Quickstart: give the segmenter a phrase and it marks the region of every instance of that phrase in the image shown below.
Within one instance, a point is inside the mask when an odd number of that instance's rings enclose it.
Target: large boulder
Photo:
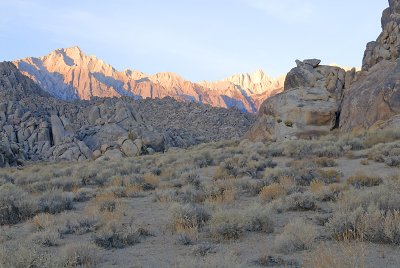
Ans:
[[[286,77],[284,91],[276,96],[270,98],[263,103],[259,112],[257,121],[247,135],[250,139],[290,139],[302,137],[311,137],[325,134],[338,127],[338,121],[340,110],[340,106],[346,84],[346,71],[338,67],[319,65],[320,60],[314,59],[308,60],[296,61],[297,66],[290,71]]]
[[[340,127],[343,132],[353,131],[362,131],[367,130],[373,126],[376,127],[377,123],[382,126],[399,127],[395,125],[398,120],[392,120],[392,117],[400,114],[400,29],[400,0],[389,0],[390,7],[383,12],[382,19],[382,32],[379,36],[376,41],[368,43],[364,54],[362,70],[357,76],[357,80],[352,85],[346,92],[343,102],[341,112]],[[385,121],[390,121],[390,124],[385,124]]]
[[[53,137],[53,141],[55,145],[61,144],[63,141],[65,137],[65,131],[64,126],[60,118],[56,115],[51,115],[50,120],[51,124],[51,128]]]
[[[133,141],[129,139],[128,139],[124,141],[121,146],[121,150],[127,157],[131,157],[140,155],[141,150],[137,147]]]

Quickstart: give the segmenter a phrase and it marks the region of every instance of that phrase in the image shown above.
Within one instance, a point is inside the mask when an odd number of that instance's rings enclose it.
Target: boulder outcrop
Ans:
[[[338,127],[338,121],[341,103],[346,85],[346,71],[338,67],[319,65],[321,60],[313,59],[310,59],[302,61],[296,60],[297,67],[294,68],[287,74],[283,92],[266,100],[261,106],[256,124],[252,128],[247,136],[253,139],[293,139],[301,137],[310,137],[322,135],[327,133],[333,129]]]
[[[400,0],[389,0],[389,8],[383,11],[382,20],[382,32],[379,36],[376,41],[368,43],[364,55],[362,67],[362,71],[357,74],[357,79],[346,93],[344,97],[341,114],[340,127],[343,132],[367,130],[373,126],[383,126],[400,127],[400,124],[396,124],[397,120],[391,120],[400,114],[400,82],[399,78],[400,74]]]
[[[13,64],[5,62],[0,64],[0,167],[20,164],[26,161],[44,160],[59,161],[80,161],[88,159],[110,160],[164,151],[171,147],[186,147],[200,143],[240,137],[254,121],[254,115],[243,113],[236,109],[222,109],[194,103],[181,103],[171,98],[138,100],[130,97],[110,98],[93,98],[89,101],[65,101],[54,98],[45,92],[30,79],[22,74]]]
[[[283,92],[265,101],[262,105],[256,122],[247,135],[249,138],[258,139],[310,138],[327,133],[331,130],[338,128],[342,132],[373,130],[381,128],[396,128],[400,127],[400,34],[400,0],[389,0],[389,8],[383,11],[381,24],[382,32],[376,40],[367,44],[363,59],[362,69],[358,72],[354,69],[347,71],[337,67],[327,66],[320,66],[320,61],[315,59],[300,61],[296,61],[297,67],[291,70],[286,77]]]

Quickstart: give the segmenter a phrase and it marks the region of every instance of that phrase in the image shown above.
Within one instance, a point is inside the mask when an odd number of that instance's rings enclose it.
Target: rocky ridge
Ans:
[[[205,105],[178,102],[172,98],[136,100],[130,97],[110,98],[93,98],[89,101],[76,100],[72,101],[65,101],[52,97],[29,78],[21,74],[19,70],[11,63],[3,62],[0,67],[0,167],[5,166],[20,164],[27,160],[48,160],[57,161],[61,160],[78,161],[88,159],[106,160],[164,151],[174,147],[186,147],[204,142],[209,142],[227,138],[238,138],[247,130],[254,120],[254,116],[234,109],[215,108]]]
[[[13,62],[21,72],[32,79],[46,91],[56,98],[64,100],[89,100],[93,97],[112,97],[129,96],[139,98],[155,98],[172,97],[180,101],[204,103],[217,107],[229,108],[235,107],[243,111],[256,112],[261,102],[266,98],[282,90],[283,78],[274,79],[259,71],[252,75],[248,74],[238,75],[229,78],[222,81],[194,83],[186,80],[174,73],[160,73],[150,76],[138,71],[126,70],[121,72],[94,56],[89,56],[83,53],[78,46],[64,49],[58,49],[45,56],[37,58],[30,57]]]
[[[345,94],[342,106],[340,127],[342,131],[360,131],[385,127],[400,127],[400,84],[399,80],[400,72],[400,1],[396,0],[389,0],[389,7],[383,11],[381,23],[382,31],[376,41],[368,43],[363,58],[362,69],[357,75],[357,80]]]
[[[395,128],[400,127],[400,83],[398,78],[400,74],[400,0],[389,0],[389,7],[382,14],[382,32],[376,41],[368,43],[364,55],[361,71],[357,72],[355,68],[346,71],[342,68],[331,66],[320,66],[320,60],[313,59],[301,61],[296,61],[297,67],[291,70],[286,77],[283,92],[268,99],[261,105],[257,121],[247,135],[249,138],[262,140],[311,138],[327,134],[334,129],[338,129],[342,132],[355,132],[373,130],[381,128]]]

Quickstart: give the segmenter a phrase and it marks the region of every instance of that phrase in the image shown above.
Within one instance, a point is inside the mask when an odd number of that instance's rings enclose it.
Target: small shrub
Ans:
[[[156,200],[160,202],[170,202],[191,203],[195,203],[202,202],[204,199],[204,195],[202,191],[196,189],[194,186],[190,185],[185,185],[187,186],[180,188],[182,189],[173,189],[167,188],[169,189],[156,190]]]
[[[193,159],[194,164],[200,168],[204,168],[210,166],[214,164],[214,160],[211,155],[210,152],[206,151],[198,155],[196,155]]]
[[[362,187],[371,187],[380,185],[383,181],[382,178],[375,176],[370,176],[363,174],[365,173],[358,172],[357,174],[348,178],[346,182],[347,182],[347,184],[351,185],[357,188]]]
[[[184,233],[180,234],[179,233],[177,240],[177,244],[182,245],[188,246],[189,245],[193,245],[193,241],[191,237],[188,235]]]
[[[337,166],[337,164],[334,159],[326,157],[320,157],[312,160],[312,162],[316,164],[317,166],[322,167],[333,167]]]
[[[239,262],[235,256],[231,256],[230,254],[222,256],[218,255],[208,255],[204,257],[200,258],[187,257],[179,260],[175,266],[173,267],[181,268],[185,268],[189,267],[194,268],[205,268],[203,267],[212,268],[241,268],[245,267],[245,265]]]
[[[283,233],[276,236],[274,243],[274,248],[279,252],[287,254],[293,252],[308,249],[310,249],[314,241],[318,234],[314,225],[309,224],[301,219],[297,219],[292,222],[288,223],[284,228]]]
[[[225,240],[238,239],[243,231],[243,219],[240,218],[244,215],[239,215],[238,211],[226,210],[222,211],[222,210],[213,214],[212,218],[209,222],[210,230],[211,235],[215,238],[221,240]]]
[[[91,188],[79,188],[75,193],[73,200],[73,201],[78,202],[84,202],[89,200],[93,197],[95,196],[95,191]]]
[[[384,130],[373,132],[368,133],[368,134],[364,142],[364,145],[369,148],[380,143],[388,143],[393,142],[400,139],[400,131],[396,129],[392,129],[394,130]]]
[[[254,264],[258,266],[271,267],[279,266],[286,267],[301,267],[299,263],[295,260],[287,260],[279,256],[264,255],[254,261]]]
[[[59,267],[60,265],[54,260],[54,256],[50,254],[40,246],[30,243],[24,242],[26,243],[8,243],[0,246],[0,267],[13,267],[17,268],[34,267]]]
[[[34,215],[37,211],[36,203],[34,199],[29,197],[28,193],[27,193],[13,184],[5,184],[0,186],[0,225],[9,224],[15,224],[30,217]]]
[[[143,175],[144,182],[154,187],[154,188],[158,186],[160,182],[156,175],[155,175],[152,173],[147,173]]]
[[[61,261],[61,266],[64,267],[94,267],[98,264],[100,260],[100,256],[99,249],[91,244],[86,244],[81,243],[77,244],[73,244],[65,246],[62,250]]]
[[[398,210],[391,212],[389,211],[386,215],[384,221],[384,233],[389,242],[396,245],[400,245],[400,212]]]
[[[55,220],[54,215],[52,215],[48,213],[40,213],[32,218],[32,225],[38,230],[43,230],[53,225]]]
[[[224,167],[220,166],[219,165],[213,176],[213,179],[216,180],[226,180],[231,178],[231,177],[228,172]]]
[[[211,253],[215,253],[216,252],[215,247],[214,245],[206,242],[204,242],[197,245],[193,246],[192,250],[192,254],[196,256],[200,256],[203,257]]]
[[[270,201],[278,198],[286,194],[286,192],[284,188],[281,184],[277,183],[273,183],[273,184],[266,186],[263,187],[259,195],[262,201]]]
[[[310,185],[310,192],[314,194],[318,200],[323,201],[331,201],[335,199],[336,197],[335,193],[327,186],[322,182],[317,180],[314,180]]]
[[[112,212],[114,212],[121,207],[121,203],[115,195],[111,192],[105,192],[96,196],[89,204],[89,206],[93,206],[94,209],[101,213]]]
[[[335,267],[342,268],[363,268],[367,267],[366,262],[366,254],[365,249],[362,243],[352,243],[348,241],[341,242],[337,247],[333,247],[329,244],[325,244],[319,245],[317,249],[314,251],[306,254],[304,260],[304,267],[315,268],[331,268]]]
[[[38,200],[38,207],[39,211],[44,212],[50,213],[52,214],[59,213],[65,210],[69,210],[73,209],[73,194],[71,193],[66,193],[59,191],[49,191],[51,192],[46,192],[41,195]]]
[[[400,167],[400,155],[397,155],[393,156],[389,156],[384,159],[386,165],[387,165],[391,167]]]
[[[400,165],[400,141],[396,141],[398,142],[394,142],[386,144],[380,144],[376,145],[369,151],[368,158],[369,160],[373,160],[377,162],[385,163],[389,166],[393,166],[395,167]]]
[[[265,184],[265,182],[263,181],[255,180],[248,177],[244,177],[240,179],[239,179],[234,182],[234,187],[237,191],[238,196],[248,196],[252,197],[258,195]]]
[[[204,192],[205,197],[205,201],[209,203],[229,203],[235,200],[237,195],[237,192],[234,186],[227,184],[212,184],[211,187],[207,187]]]
[[[284,122],[284,124],[288,127],[293,127],[293,122],[287,120],[287,121]]]
[[[181,177],[183,180],[185,182],[189,184],[194,186],[197,189],[199,189],[201,185],[200,177],[198,173],[194,172],[186,172],[181,175]]]
[[[74,214],[63,214],[59,215],[56,219],[55,226],[60,234],[63,235],[73,234],[80,235],[88,233],[94,231],[98,222],[97,216],[84,215]]]
[[[317,206],[315,197],[310,193],[306,192],[307,193],[295,193],[291,195],[290,195],[283,199],[284,205],[286,208],[286,210],[297,211],[302,211],[315,210]]]
[[[247,231],[254,232],[254,231],[270,233],[274,231],[274,225],[271,218],[271,212],[266,208],[262,206],[258,205],[254,205],[242,210],[235,209],[227,210],[220,210],[214,213],[211,218],[209,222],[210,232],[213,237],[219,240],[227,240],[238,239],[243,232]]]
[[[175,203],[170,207],[169,212],[169,218],[170,224],[172,228],[175,232],[181,232],[185,230],[194,228],[197,229],[203,227],[205,223],[209,220],[210,216],[209,212],[202,206],[193,204],[181,204]]]
[[[327,170],[326,170],[321,169],[317,171],[318,176],[317,174],[318,179],[327,184],[339,182],[341,175],[342,174],[338,171],[333,169]]]
[[[119,248],[123,248],[140,242],[140,234],[130,225],[123,225],[115,222],[111,222],[98,231],[93,237],[95,244],[101,247],[106,249]]]
[[[57,246],[59,243],[60,236],[58,232],[53,230],[51,231],[42,231],[35,233],[34,234],[30,236],[30,241],[31,241],[35,244],[44,247],[50,247]]]

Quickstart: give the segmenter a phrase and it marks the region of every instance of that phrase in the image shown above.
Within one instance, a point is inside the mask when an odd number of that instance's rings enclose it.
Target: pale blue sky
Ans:
[[[261,68],[273,77],[287,73],[295,64],[294,59],[319,58],[326,64],[335,63],[344,66],[360,66],[366,42],[376,39],[380,31],[380,19],[383,9],[388,6],[387,0],[170,0],[6,0],[0,0],[0,61],[47,54],[54,49],[78,45],[87,54],[97,56],[120,70],[128,68],[135,69],[151,74],[164,71],[176,72],[193,81],[221,79],[236,73],[251,72]]]

